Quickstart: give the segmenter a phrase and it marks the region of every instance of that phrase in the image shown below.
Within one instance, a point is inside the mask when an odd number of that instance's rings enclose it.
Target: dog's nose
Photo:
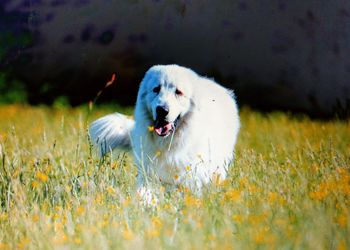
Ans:
[[[157,117],[161,118],[165,118],[168,114],[169,112],[169,108],[165,106],[157,106],[156,111]]]

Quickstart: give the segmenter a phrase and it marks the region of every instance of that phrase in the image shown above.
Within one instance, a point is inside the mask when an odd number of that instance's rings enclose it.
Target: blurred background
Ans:
[[[191,68],[201,75],[205,75],[234,90],[240,104],[267,111],[276,109],[303,112],[315,117],[349,116],[350,110],[350,0],[314,0],[298,1],[276,0],[232,0],[228,1],[158,0],[2,0],[0,4],[0,103],[10,103],[51,104],[57,101],[72,105],[84,104],[93,99],[115,72],[116,80],[100,97],[98,103],[112,102],[124,105],[134,105],[138,86],[146,70],[154,64],[177,64]]]

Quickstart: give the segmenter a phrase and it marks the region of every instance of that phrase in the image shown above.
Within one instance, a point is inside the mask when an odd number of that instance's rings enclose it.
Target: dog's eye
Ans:
[[[154,94],[155,93],[159,93],[160,91],[160,87],[161,89],[160,85],[154,88],[153,89]]]
[[[176,88],[175,94],[181,96],[183,96],[183,92],[181,90],[177,89]]]

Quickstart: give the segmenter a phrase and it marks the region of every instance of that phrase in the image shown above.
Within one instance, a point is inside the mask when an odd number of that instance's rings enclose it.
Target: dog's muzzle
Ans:
[[[165,119],[159,119],[155,120],[154,125],[154,130],[157,135],[163,137],[165,137],[169,135],[173,132],[174,132],[177,126],[178,122],[180,118],[180,114],[173,122],[170,122]]]

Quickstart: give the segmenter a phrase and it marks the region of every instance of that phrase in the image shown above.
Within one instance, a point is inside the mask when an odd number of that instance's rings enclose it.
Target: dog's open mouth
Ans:
[[[155,125],[154,130],[158,136],[162,136],[163,137],[169,135],[173,130],[173,123],[169,123],[165,121],[156,121]]]
[[[176,127],[180,116],[173,122],[169,122],[165,120],[156,120],[154,124],[154,130],[157,135],[163,137],[165,137],[172,133],[175,129]]]

